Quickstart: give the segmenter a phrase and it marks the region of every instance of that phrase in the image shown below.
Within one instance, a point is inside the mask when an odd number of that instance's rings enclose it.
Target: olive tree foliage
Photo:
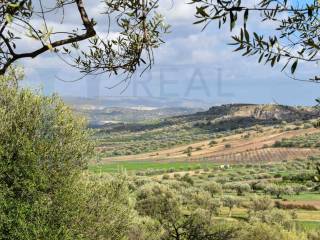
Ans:
[[[293,230],[295,226],[295,221],[294,223],[295,217],[295,213],[293,212],[291,213],[283,210],[273,209],[271,210],[266,210],[255,212],[254,214],[250,215],[249,221],[252,222],[260,222],[265,223],[272,226],[282,226],[284,229],[289,230]]]
[[[273,226],[263,223],[257,223],[249,225],[245,228],[243,228],[239,235],[236,239],[239,240],[307,240],[307,239],[304,235],[295,233],[296,232],[290,232],[283,229],[278,225],[271,225]]]
[[[268,196],[259,197],[255,196],[255,197],[251,199],[249,206],[249,210],[254,212],[263,211],[271,210],[274,206],[274,203],[270,197]]]
[[[235,207],[237,207],[241,205],[241,199],[237,197],[231,196],[226,196],[222,198],[223,206],[229,208],[229,217],[233,216],[232,215],[232,209]]]
[[[136,210],[143,216],[147,216],[157,220],[164,231],[162,234],[161,239],[171,240],[213,240],[232,239],[229,237],[234,235],[234,229],[227,228],[223,229],[215,229],[215,225],[210,213],[218,207],[210,200],[210,194],[196,194],[195,199],[191,202],[192,207],[188,204],[190,208],[184,206],[186,202],[183,198],[177,191],[170,188],[168,186],[157,183],[145,184],[137,193],[136,200]]]
[[[286,62],[282,69],[283,71],[289,66],[291,74],[295,73],[299,62],[317,63],[320,59],[319,16],[319,12],[320,4],[318,0],[306,1],[270,0],[245,1],[237,0],[191,0],[191,3],[196,5],[197,12],[195,16],[199,19],[194,23],[202,24],[206,27],[212,22],[217,22],[220,29],[224,24],[229,24],[231,32],[239,27],[241,31],[232,37],[233,42],[230,44],[236,46],[235,51],[241,51],[243,56],[250,56],[257,55],[260,63],[268,63],[272,66],[278,64],[282,60]],[[262,30],[256,31],[249,25],[252,18],[254,23],[260,22],[267,26],[275,26],[274,31],[267,32]],[[310,76],[309,81],[320,81],[320,76]]]
[[[291,195],[293,194],[293,190],[291,186],[285,185],[270,184],[265,188],[265,192],[270,194],[271,195],[275,196],[277,199],[281,199],[283,195]]]
[[[204,185],[204,190],[208,191],[211,195],[213,198],[216,195],[218,195],[222,193],[222,188],[221,184],[211,181],[209,182],[208,183]]]
[[[86,123],[83,118],[75,115],[57,96],[45,97],[27,89],[18,89],[17,80],[24,75],[18,72],[13,72],[0,77],[0,235],[1,239],[15,240],[34,239],[71,239],[108,239],[117,240],[124,239],[131,230],[135,215],[129,192],[129,188],[126,178],[122,176],[92,176],[85,174],[88,160],[93,150],[93,146],[89,132],[86,128]]]
[[[165,24],[161,15],[156,12],[158,5],[158,0],[105,0],[101,1],[65,0],[1,0],[0,5],[0,75],[4,74],[11,65],[20,59],[29,58],[34,58],[46,52],[56,53],[70,65],[77,68],[84,74],[98,74],[102,73],[121,74],[132,74],[139,65],[145,65],[145,69],[153,64],[153,49],[159,47],[162,42],[162,34],[168,32],[169,26]],[[66,15],[71,13],[78,18],[78,26],[73,29],[67,28],[74,23],[65,21]],[[92,6],[98,6],[102,16],[88,16],[88,4]],[[97,17],[105,18],[106,23],[97,30]],[[25,49],[25,43],[32,38],[34,49]],[[109,32],[111,25],[117,32],[117,37],[110,37]],[[60,28],[55,24],[51,22],[61,23]]]
[[[17,88],[16,80],[12,75],[0,76],[0,199],[0,231],[1,239],[40,239],[47,235],[49,239],[56,237],[68,235],[67,218],[71,218],[74,212],[68,203],[70,196],[71,187],[81,171],[86,167],[88,156],[92,149],[89,139],[89,135],[85,128],[85,121],[74,116],[69,108],[57,97],[43,97],[25,89],[21,90]]]
[[[246,193],[251,191],[251,188],[249,184],[245,183],[228,183],[224,185],[225,190],[226,189],[230,189],[236,191],[238,196],[244,196],[245,194]]]
[[[156,226],[155,224],[148,222],[139,224],[143,219],[140,220],[134,211],[134,206],[130,194],[127,177],[123,174],[107,175],[100,176],[83,174],[79,180],[72,195],[73,199],[71,202],[76,206],[77,214],[73,219],[72,223],[73,229],[73,234],[76,239],[94,240],[98,239],[111,240],[120,240],[127,239],[128,236],[134,232],[134,227],[138,226],[142,228],[139,233],[149,237],[153,232]]]
[[[134,219],[134,223],[131,227],[128,234],[128,239],[131,240],[161,240],[164,234],[164,230],[161,225],[158,221],[149,217],[139,217]]]
[[[317,163],[316,168],[316,177],[315,175],[314,180],[317,184],[318,185],[314,188],[317,190],[320,190],[320,163]]]

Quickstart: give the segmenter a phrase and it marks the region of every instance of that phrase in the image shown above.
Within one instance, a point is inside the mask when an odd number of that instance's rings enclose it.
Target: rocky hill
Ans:
[[[281,120],[286,121],[305,120],[320,117],[320,112],[318,108],[312,107],[297,107],[280,105],[272,104],[258,104],[260,105],[252,104],[228,104],[226,105],[216,106],[212,107],[207,111],[202,113],[198,113],[198,115],[204,115],[211,118],[231,118],[235,117],[246,118],[251,118],[259,120]]]

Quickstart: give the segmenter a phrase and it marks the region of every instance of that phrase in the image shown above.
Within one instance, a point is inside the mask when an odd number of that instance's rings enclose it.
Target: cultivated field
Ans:
[[[320,150],[313,148],[303,149],[286,148],[280,149],[271,148],[274,143],[285,138],[290,138],[298,136],[303,136],[306,134],[319,133],[320,130],[312,128],[287,131],[282,131],[271,128],[265,128],[262,133],[248,132],[246,134],[250,138],[244,138],[244,134],[237,134],[220,139],[215,139],[216,143],[214,145],[210,145],[211,140],[202,141],[197,143],[180,146],[169,149],[148,153],[133,155],[104,158],[100,160],[104,163],[119,161],[156,160],[176,160],[205,161],[211,161],[219,163],[231,163],[264,161],[274,161],[291,160],[297,158],[303,158],[307,156],[320,154]],[[188,148],[192,149],[189,157],[186,151]]]
[[[317,174],[316,167],[320,162],[320,129],[313,127],[312,122],[284,123],[266,126],[256,125],[246,128],[228,130],[219,132],[199,130],[196,126],[187,130],[179,125],[167,126],[149,130],[135,131],[123,131],[101,135],[104,143],[97,148],[97,152],[100,157],[98,163],[93,161],[88,170],[101,177],[121,173],[127,176],[130,188],[137,198],[137,204],[144,212],[147,206],[159,205],[150,208],[150,214],[163,203],[165,209],[174,201],[187,219],[179,219],[179,221],[188,221],[191,211],[204,211],[206,217],[210,216],[214,221],[221,222],[247,223],[253,225],[258,221],[274,226],[282,226],[286,229],[292,229],[310,234],[319,234],[314,232],[320,228],[320,186],[316,179]],[[115,149],[119,142],[121,151],[117,153]],[[112,156],[106,157],[105,152],[112,152]],[[171,218],[172,209],[165,213]],[[135,147],[139,147],[139,151],[134,151]],[[315,240],[320,235],[315,235]]]

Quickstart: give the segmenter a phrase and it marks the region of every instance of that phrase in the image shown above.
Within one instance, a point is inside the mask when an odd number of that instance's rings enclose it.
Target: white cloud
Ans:
[[[161,7],[158,11],[164,14],[168,23],[172,25],[172,33],[165,37],[166,43],[155,51],[155,55],[156,65],[181,65],[185,64],[194,68],[204,69],[204,78],[208,80],[208,84],[215,84],[216,76],[212,74],[209,70],[218,66],[223,69],[223,90],[228,92],[232,91],[236,94],[234,101],[239,102],[243,101],[254,102],[254,99],[272,99],[268,97],[275,94],[276,99],[290,99],[282,96],[283,89],[290,88],[291,81],[283,80],[287,78],[281,73],[276,70],[272,72],[268,66],[262,66],[257,63],[256,57],[244,58],[241,54],[232,52],[233,47],[228,46],[227,43],[231,42],[228,25],[221,30],[217,30],[217,26],[214,22],[203,32],[201,32],[201,26],[195,26],[191,23],[194,21],[195,6],[186,4],[186,0],[173,0],[173,5],[171,9],[171,0],[160,1]],[[30,79],[38,79],[45,78],[49,81],[57,76],[72,80],[76,77],[77,70],[72,70],[61,61],[55,54],[48,53],[33,60],[29,60],[24,61],[27,74]],[[103,4],[98,0],[91,0],[86,2],[86,5],[89,9],[89,15],[98,19],[97,31],[100,36],[106,37],[107,27],[106,20],[101,13],[103,10]],[[82,27],[79,18],[78,13],[70,7],[67,12],[64,25],[60,25],[57,20],[51,19],[49,23],[54,29],[67,30],[77,27]],[[269,33],[275,26],[262,24],[255,22],[255,16],[251,15],[250,29],[257,30]],[[185,75],[189,75],[190,69],[186,69],[186,73],[180,72],[170,77],[176,80],[184,80]],[[23,43],[25,48],[32,48],[34,44],[33,40],[28,41]],[[117,29],[113,29],[108,36],[112,38],[118,36]],[[182,87],[180,86],[172,86],[174,91]],[[304,71],[310,70],[306,66],[301,65]],[[276,88],[269,93],[263,90]],[[275,86],[282,83],[278,90]],[[259,98],[262,92],[265,98]],[[233,33],[238,33],[237,28]],[[312,95],[307,97],[312,100]],[[303,89],[300,86],[295,89]]]
[[[162,2],[159,10],[167,19],[170,24],[177,25],[184,24],[187,22],[188,24],[194,20],[195,6],[193,5],[187,4],[187,1],[183,0],[176,0],[178,1],[172,0],[167,0]]]

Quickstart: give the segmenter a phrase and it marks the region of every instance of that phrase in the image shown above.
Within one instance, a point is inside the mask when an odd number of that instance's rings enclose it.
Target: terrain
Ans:
[[[243,137],[248,135],[237,134],[221,139],[201,141],[196,143],[175,147],[168,149],[155,152],[134,155],[104,158],[104,161],[149,160],[155,159],[162,160],[180,160],[187,159],[191,161],[202,160],[210,160],[221,163],[232,163],[262,161],[262,162],[279,160],[278,159],[285,156],[285,158],[298,158],[307,155],[316,155],[320,153],[318,149],[308,148],[272,148],[273,144],[286,138],[300,136],[305,134],[320,133],[320,130],[316,129],[304,129],[285,131],[285,132],[268,128],[262,133],[257,133],[253,131],[248,131],[244,134],[250,134],[250,137]],[[188,148],[191,149],[189,156],[188,155]],[[274,156],[270,161],[270,155]],[[210,143],[215,140],[215,144]],[[103,151],[103,147],[98,149]]]
[[[137,195],[149,188],[157,191],[168,191],[184,201],[180,203],[187,209],[198,207],[210,212],[216,221],[242,221],[252,223],[257,220],[280,226],[285,223],[294,229],[310,234],[320,228],[320,186],[315,177],[317,176],[316,165],[320,163],[320,131],[318,127],[319,109],[311,107],[295,107],[274,105],[230,104],[210,108],[209,110],[195,113],[154,119],[147,121],[109,123],[94,129],[97,157],[92,160],[89,168],[90,172],[101,175],[125,172],[128,176],[128,180]],[[262,219],[260,214],[267,217]],[[148,194],[142,193],[147,198]]]
[[[312,123],[319,115],[319,109],[308,107],[295,107],[271,105],[235,104],[233,105],[224,105],[210,108],[208,111],[192,114],[165,118],[156,120],[132,123],[111,123],[107,124],[95,130],[95,139],[98,145],[97,149],[100,154],[102,161],[133,160],[162,159],[160,160],[173,159],[182,159],[186,158],[192,160],[205,157],[215,157],[238,154],[248,152],[248,156],[258,149],[267,148],[276,142],[286,138],[317,132],[319,131],[313,127]]]

